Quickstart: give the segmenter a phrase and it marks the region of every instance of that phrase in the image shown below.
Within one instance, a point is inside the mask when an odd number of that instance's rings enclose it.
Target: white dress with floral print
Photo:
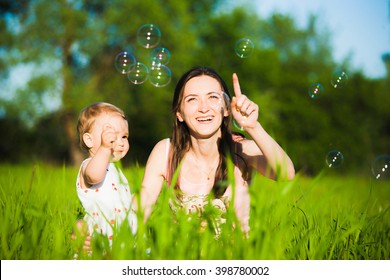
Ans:
[[[109,163],[107,167],[107,172],[105,178],[101,183],[94,185],[87,189],[82,189],[80,186],[80,170],[77,177],[76,186],[78,196],[86,212],[84,219],[86,222],[91,233],[96,232],[105,235],[112,241],[114,227],[118,229],[124,220],[128,222],[133,234],[135,234],[137,227],[137,221],[135,213],[132,211],[131,206],[132,197],[127,180],[120,169],[116,167],[114,163]],[[80,168],[86,163],[87,159],[82,164]]]

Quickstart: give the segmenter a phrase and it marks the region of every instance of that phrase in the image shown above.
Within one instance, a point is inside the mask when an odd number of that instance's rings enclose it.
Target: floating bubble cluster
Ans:
[[[344,156],[343,155],[340,151],[336,150],[332,150],[330,151],[329,151],[326,157],[326,163],[328,167],[332,168],[336,168],[341,166],[344,160]]]
[[[170,51],[164,47],[157,47],[161,39],[161,31],[155,24],[143,24],[137,31],[137,42],[143,47],[147,49],[151,49],[155,48],[151,53],[148,59],[149,65],[143,63],[137,60],[133,54],[127,51],[123,51],[116,55],[114,64],[117,71],[126,76],[130,82],[137,85],[142,84],[149,79],[149,82],[156,87],[163,87],[169,84],[171,80],[171,70],[166,65],[170,60]]]
[[[137,31],[137,43],[146,49],[153,49],[151,52],[146,64],[138,61],[133,53],[124,50],[117,54],[114,62],[115,68],[120,74],[125,75],[131,83],[137,85],[142,84],[148,80],[154,87],[164,87],[170,83],[172,75],[171,71],[167,65],[170,61],[171,53],[166,47],[158,46],[161,40],[161,31],[155,24],[144,24],[139,27]],[[373,161],[371,165],[371,170],[375,179],[382,180],[390,180],[390,155],[379,155]],[[234,48],[235,54],[240,58],[247,58],[252,55],[254,48],[253,42],[248,38],[242,38],[236,41]],[[345,71],[338,69],[331,74],[330,85],[337,90],[344,88],[347,85],[349,77]],[[325,160],[326,164],[329,168],[338,168],[344,163],[344,156],[339,150],[332,150],[327,153]],[[210,95],[210,106],[222,109],[230,105],[230,97],[225,93],[222,95]],[[316,82],[309,85],[308,94],[311,99],[316,99],[320,97],[324,94],[324,87],[320,82]],[[244,131],[245,118],[239,123],[233,118],[233,125],[237,130]]]
[[[242,38],[237,41],[234,48],[236,55],[241,58],[246,58],[250,56],[252,53],[254,49],[254,45],[252,41],[250,39],[246,38]]]
[[[341,70],[336,70],[332,73],[330,82],[333,88],[337,89],[341,89],[342,88],[347,84],[348,80],[348,76],[345,71]],[[309,93],[310,98],[314,99],[319,97],[319,96],[323,95],[324,91],[324,87],[321,84],[317,82],[318,83],[314,83],[309,86],[308,95]]]

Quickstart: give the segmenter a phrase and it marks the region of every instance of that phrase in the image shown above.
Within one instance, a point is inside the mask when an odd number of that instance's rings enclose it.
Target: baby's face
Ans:
[[[91,149],[91,153],[95,154],[98,149],[102,146],[106,148],[110,148],[112,151],[112,161],[117,161],[123,158],[127,153],[129,149],[129,144],[128,139],[129,135],[128,122],[120,114],[108,113],[103,113],[96,119],[94,124],[90,133],[93,138],[93,146]]]

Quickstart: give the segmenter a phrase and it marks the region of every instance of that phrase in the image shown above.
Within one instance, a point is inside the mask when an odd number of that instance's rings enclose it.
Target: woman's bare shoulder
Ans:
[[[161,140],[156,143],[153,149],[153,151],[164,152],[164,154],[167,148],[167,145],[171,145],[170,144],[169,138],[166,138]]]
[[[150,155],[149,159],[152,158],[159,158],[160,160],[163,158],[165,158],[168,150],[169,144],[169,138],[165,138],[167,139],[163,139],[156,143],[151,152]]]

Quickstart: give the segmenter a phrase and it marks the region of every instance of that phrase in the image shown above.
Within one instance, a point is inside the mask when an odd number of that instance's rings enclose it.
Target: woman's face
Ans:
[[[218,81],[212,77],[205,75],[194,77],[187,82],[184,88],[182,101],[180,105],[180,110],[175,114],[180,122],[185,122],[192,133],[194,133],[200,136],[209,136],[220,130],[220,128],[224,116],[228,116],[228,112],[225,105],[224,95],[222,87]]]

